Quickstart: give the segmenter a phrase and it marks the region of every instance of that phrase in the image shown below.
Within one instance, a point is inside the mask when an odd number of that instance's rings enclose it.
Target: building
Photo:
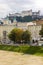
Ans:
[[[35,25],[43,25],[43,20],[35,20],[37,21],[34,21],[32,22],[37,24]]]
[[[4,43],[8,43],[9,41],[8,35],[12,29],[17,28],[24,29],[22,30],[27,30],[27,27],[23,26],[15,25],[7,25],[3,24],[5,25],[0,25],[0,44],[1,42]]]
[[[32,15],[37,16],[41,15],[40,14],[40,10],[36,12],[32,12]]]
[[[31,35],[32,39],[36,39],[39,40],[40,38],[39,31],[40,31],[42,26],[40,25],[30,25],[29,24],[28,29],[31,33]]]
[[[6,22],[6,18],[4,21],[3,19],[3,24],[0,24],[0,38],[3,39],[3,32],[6,31],[7,33],[8,34],[11,30],[15,28],[19,28],[24,30],[28,30],[32,33],[31,34],[32,39],[36,39],[35,38],[37,39],[40,38],[39,32],[41,29],[41,23],[43,23],[43,21],[42,20],[29,22],[19,22],[15,21],[12,23],[8,23],[10,22],[8,18]],[[40,23],[40,24],[39,25],[39,23]],[[5,36],[5,35],[4,34],[4,36]]]
[[[36,25],[32,23],[31,22],[31,26],[29,23],[23,23],[25,24],[21,23],[16,23],[16,25],[12,24],[14,25],[7,25],[3,24],[5,25],[0,25],[0,41],[4,41],[3,40],[5,41],[6,39],[8,43],[8,35],[12,29],[17,28],[19,28],[25,30],[29,30],[31,34],[31,38],[33,39],[37,39],[37,41],[40,37],[39,32],[41,29],[41,25]]]
[[[27,10],[29,11],[22,11],[21,14],[22,17],[27,16],[32,16],[32,10]]]

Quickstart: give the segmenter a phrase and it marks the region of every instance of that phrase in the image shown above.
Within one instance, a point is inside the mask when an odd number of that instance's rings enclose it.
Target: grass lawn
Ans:
[[[18,52],[26,54],[30,54],[34,55],[43,56],[43,47],[41,46],[42,47],[38,46],[31,46],[25,45],[17,46],[5,45],[0,45],[0,50],[4,50],[9,51]]]

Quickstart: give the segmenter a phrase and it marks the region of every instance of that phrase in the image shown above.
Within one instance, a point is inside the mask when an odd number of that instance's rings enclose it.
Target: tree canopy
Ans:
[[[25,31],[21,29],[16,28],[12,30],[8,35],[9,39],[15,42],[16,42],[27,41],[25,42],[30,41],[31,35],[29,31]]]
[[[39,33],[39,36],[40,34],[42,38],[43,36],[43,24],[42,27]]]

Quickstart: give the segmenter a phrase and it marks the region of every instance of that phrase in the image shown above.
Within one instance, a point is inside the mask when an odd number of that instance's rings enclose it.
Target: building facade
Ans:
[[[29,28],[28,29],[31,33],[31,34],[32,39],[36,40],[35,39],[39,40],[40,38],[39,32],[40,32],[42,26],[40,25],[31,25],[27,27]]]
[[[40,37],[39,32],[41,29],[41,25],[31,25],[25,26],[27,25],[23,26],[25,25],[21,25],[21,23],[16,24],[18,25],[0,25],[0,41],[1,41],[5,40],[3,41],[7,40],[8,40],[8,35],[12,29],[17,28],[19,28],[25,30],[29,30],[31,34],[31,38],[33,39],[37,39],[37,41]],[[7,41],[7,42],[8,42],[9,41]]]

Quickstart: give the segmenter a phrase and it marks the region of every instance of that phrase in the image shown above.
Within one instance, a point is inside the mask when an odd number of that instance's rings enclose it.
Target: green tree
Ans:
[[[23,40],[22,39],[23,30],[21,29],[16,28],[12,30],[8,36],[10,40],[14,41],[15,42]]]
[[[24,31],[22,35],[22,39],[24,42],[28,42],[29,41],[30,43],[31,36],[30,32],[27,30],[25,31]]]
[[[43,36],[43,24],[42,27],[39,33],[39,36],[40,34],[42,38]]]

